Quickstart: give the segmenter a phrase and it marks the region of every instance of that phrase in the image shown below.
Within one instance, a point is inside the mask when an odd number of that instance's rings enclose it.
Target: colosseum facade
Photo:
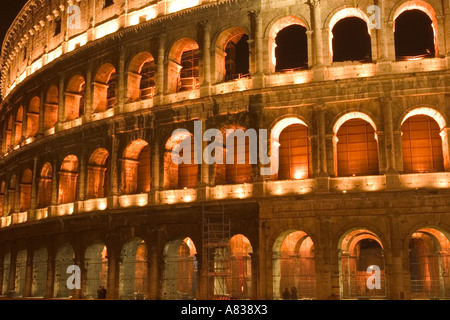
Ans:
[[[0,294],[7,297],[96,298],[98,285],[106,286],[109,299],[284,299],[286,292],[298,299],[441,299],[450,298],[450,165],[449,132],[450,112],[447,108],[450,54],[450,5],[448,1],[426,0],[381,0],[357,2],[334,0],[29,0],[11,25],[3,43],[1,55],[0,172]],[[245,158],[244,163],[173,163],[171,156],[180,145],[199,147],[192,138],[201,123],[200,137],[213,128],[226,135],[233,130],[255,130],[269,151],[269,160],[279,162],[277,174],[262,175],[271,164],[249,161],[251,136],[233,146],[217,148],[214,153]],[[80,289],[67,287],[68,266],[79,266],[81,273]],[[408,19],[424,31],[416,33],[407,25]],[[408,37],[418,40],[411,46],[401,47]],[[205,148],[211,143],[206,138],[199,143]],[[369,276],[378,278],[369,286]]]

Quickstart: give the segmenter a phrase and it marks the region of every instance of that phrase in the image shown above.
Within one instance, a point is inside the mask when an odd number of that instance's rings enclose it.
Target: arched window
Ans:
[[[31,205],[31,198],[32,176],[32,172],[30,169],[26,169],[23,173],[20,186],[20,212],[24,212],[29,210]]]
[[[294,124],[285,128],[281,133],[279,137],[279,165],[278,180],[303,179],[309,178],[312,168],[311,162],[312,158],[311,151],[311,146],[308,127],[301,124]]]
[[[38,97],[34,97],[30,102],[29,107],[27,113],[27,137],[31,137],[35,136],[39,129],[39,120],[40,102],[40,98]]]
[[[332,48],[333,62],[350,61],[371,62],[371,40],[366,21],[358,17],[346,17],[336,22],[331,31],[332,33]]]
[[[15,126],[14,141],[15,145],[17,145],[21,142],[23,135],[23,121],[24,111],[22,105],[18,110],[16,114],[15,121]]]
[[[41,170],[39,178],[38,193],[37,204],[38,208],[42,208],[47,207],[51,204],[52,194],[53,171],[53,169],[50,163],[46,162],[43,166]]]
[[[252,182],[252,165],[250,161],[250,146],[253,146],[257,144],[257,136],[250,133],[253,131],[245,131],[243,127],[234,126],[232,127],[222,128],[223,143],[225,147],[223,150],[223,164],[215,164],[215,185],[232,184],[237,184]]]
[[[6,123],[5,134],[5,136],[3,140],[4,146],[4,153],[9,152],[10,146],[11,148],[12,132],[12,116],[8,116]]]
[[[347,233],[341,240],[339,247],[340,251],[339,256],[340,268],[341,298],[347,299],[364,297],[367,298],[383,299],[386,295],[385,270],[384,249],[380,240],[373,232],[365,229],[357,229]],[[375,282],[375,286],[369,290],[368,285],[370,281],[369,277],[373,275],[373,272],[379,272],[379,282]]]
[[[68,84],[67,89],[65,95],[65,113],[66,121],[70,121],[76,119],[80,117],[84,114],[84,100],[85,86],[85,82],[84,78],[80,75],[76,75],[71,78]]]
[[[371,175],[375,175],[379,173],[378,162],[378,148],[375,134],[375,130],[371,124],[363,119],[356,118],[345,121],[339,128],[335,137],[337,141],[336,147],[337,167],[337,176],[348,176]]]
[[[231,38],[226,45],[225,50],[225,81],[235,80],[249,75],[249,50],[248,41],[249,37],[245,34],[240,34]]]
[[[97,72],[93,86],[94,90],[93,108],[94,112],[103,112],[112,107],[115,103],[116,93],[116,69],[111,63],[107,63],[102,65]]]
[[[193,39],[183,38],[174,43],[169,53],[169,60],[168,75],[169,79],[168,84],[168,88],[170,92],[178,92],[194,90],[199,88],[199,46]]]
[[[103,148],[99,148],[94,151],[91,155],[88,166],[88,175],[87,182],[88,180],[87,191],[87,198],[102,198],[108,196],[109,172],[109,154],[107,150]]]
[[[48,91],[47,91],[45,103],[44,108],[44,130],[47,130],[51,128],[57,123],[58,119],[58,113],[59,95],[59,91],[58,87],[54,85],[54,86],[50,87]]]
[[[181,134],[175,137],[171,137],[166,144],[166,149],[164,159],[164,187],[167,189],[174,189],[193,188],[197,186],[198,180],[198,170],[199,164],[195,164],[194,158],[195,156],[195,141],[192,135],[186,132],[186,134]],[[181,163],[175,163],[172,158],[172,152],[176,153],[180,156]]]
[[[397,60],[414,60],[427,57],[434,57],[436,53],[435,46],[435,31],[433,27],[433,22],[427,14],[421,10],[415,9],[403,11],[395,20],[394,25],[395,53]]]
[[[155,93],[155,78],[156,68],[154,59],[152,55],[148,52],[141,52],[134,56],[130,63],[128,71],[128,80],[127,87],[128,85],[127,96],[128,100],[132,101],[136,101],[140,99],[148,99],[153,97]]]
[[[123,155],[122,164],[122,193],[127,194],[144,193],[150,191],[151,180],[150,171],[150,146],[145,140],[135,140],[126,147]]]
[[[137,238],[133,238],[125,243],[122,248],[120,260],[120,265],[119,298],[126,300],[134,300],[138,294],[143,299],[147,297],[148,292],[147,251],[147,247],[145,242],[141,239]]]
[[[78,175],[78,158],[74,155],[68,155],[63,161],[59,174],[59,194],[58,200],[59,204],[70,203],[74,202],[76,199],[77,179]]]
[[[275,39],[276,49],[275,47],[276,66],[275,68],[276,72],[291,71],[308,67],[308,54],[306,28],[302,25],[292,24],[279,31]]]
[[[402,147],[404,171],[406,173],[414,173],[435,172],[444,171],[444,163],[443,156],[442,139],[440,135],[440,128],[437,122],[429,116],[425,115],[415,115],[407,118],[402,125]]]

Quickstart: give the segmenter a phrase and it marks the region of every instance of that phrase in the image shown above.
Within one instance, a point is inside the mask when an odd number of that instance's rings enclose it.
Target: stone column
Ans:
[[[325,111],[324,106],[317,106],[316,109],[317,120],[318,134],[318,145],[317,149],[319,154],[318,160],[319,166],[319,172],[316,178],[317,184],[317,189],[325,192],[329,190],[329,158],[327,154],[327,148],[329,151],[327,144],[326,126],[325,119]]]
[[[108,261],[107,287],[107,295],[108,299],[115,299],[115,300],[119,299],[119,290],[120,264],[119,266],[120,260],[120,254],[116,248],[109,246],[108,247],[107,257]]]
[[[323,45],[321,19],[320,4],[320,0],[310,0],[306,3],[309,5],[310,11],[311,20],[313,49],[314,57],[311,62],[315,66],[320,67],[324,65],[323,56]]]
[[[156,90],[156,99],[155,104],[162,103],[163,96],[167,89],[168,89],[167,85],[168,81],[166,74],[165,76],[166,67],[165,54],[165,50],[167,35],[163,33],[159,35],[159,39],[158,57],[157,61]]]
[[[53,298],[54,294],[55,271],[55,254],[54,250],[48,250],[47,271],[46,292],[46,293],[44,298]]]
[[[157,249],[154,246],[150,246],[148,254],[148,273],[149,285],[148,300],[158,300],[160,296],[160,290],[158,272],[159,265],[162,263],[159,260]]]
[[[110,167],[110,180],[108,193],[109,197],[119,196],[119,178],[118,165],[119,161],[118,156],[119,158],[119,140],[115,134],[115,128],[110,129],[111,145],[111,153],[110,158],[111,156]]]
[[[205,96],[210,95],[211,87],[211,58],[210,45],[211,41],[210,36],[210,29],[211,23],[207,20],[201,22],[202,29],[203,33],[203,72],[203,81],[201,90],[201,94]]]
[[[38,178],[37,169],[38,171],[37,165],[38,161],[38,157],[34,157],[33,162],[33,169],[31,191],[31,203],[30,208],[31,210],[35,210],[37,206],[37,200],[38,182]]]
[[[159,140],[155,138],[155,140],[151,149],[151,187],[152,199],[153,203],[158,203],[157,198],[158,190],[159,192],[161,186],[160,183],[160,151]]]
[[[89,119],[90,115],[94,112],[94,100],[95,98],[93,93],[94,89],[94,87],[93,89],[94,84],[92,80],[92,73],[93,65],[91,61],[89,60],[87,64],[86,77],[85,82],[84,103],[84,113],[83,115],[79,115],[80,117],[84,116],[85,119]]]
[[[44,105],[45,99],[45,95],[43,91],[42,91],[40,95],[39,115],[38,130],[36,137],[43,137],[45,130],[44,126],[45,114],[45,103]]]
[[[52,165],[52,172],[53,170],[52,177],[52,197],[51,204],[53,205],[57,205],[58,203],[58,184],[59,180],[58,177],[59,177],[58,173],[59,171],[57,167],[58,163],[56,160],[55,160]]]
[[[120,47],[120,51],[118,68],[117,77],[117,85],[115,94],[116,96],[116,106],[122,107],[125,102],[126,97],[127,81],[127,76],[125,68],[125,51],[124,47]]]
[[[386,272],[389,276],[388,283],[390,284],[389,289],[389,294],[388,299],[396,300],[404,298],[405,294],[405,289],[402,282],[403,276],[403,266],[402,245],[402,241],[400,235],[400,223],[399,218],[393,215],[389,215],[389,220],[391,248],[390,260],[386,267]],[[390,269],[388,273],[388,268]]]
[[[85,157],[84,153],[82,153],[79,159],[78,173],[77,190],[76,197],[76,201],[84,201],[86,196],[86,170]]]
[[[34,249],[30,243],[28,243],[27,252],[26,270],[25,275],[25,286],[23,296],[25,297],[29,297],[32,295],[33,271],[33,259]]]
[[[65,74],[61,72],[60,77],[58,92],[58,123],[60,124],[64,122],[65,122]]]
[[[254,253],[250,253],[251,259],[251,295],[250,299],[254,300],[258,299],[258,281],[259,261],[259,256],[257,252],[252,252]]]

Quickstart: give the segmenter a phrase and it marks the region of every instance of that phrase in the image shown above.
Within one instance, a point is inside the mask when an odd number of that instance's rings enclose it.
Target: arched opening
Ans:
[[[122,194],[128,194],[145,193],[150,191],[151,180],[150,171],[150,146],[145,140],[135,140],[126,147],[123,154],[122,165]]]
[[[27,264],[27,251],[25,250],[20,250],[17,254],[16,259],[15,268],[15,288],[16,296],[19,297],[24,297],[25,287],[26,268]]]
[[[103,243],[99,242],[91,245],[86,249],[85,256],[86,284],[85,298],[90,299],[97,298],[97,291],[100,286],[105,286],[106,288],[107,282],[108,263],[107,254],[107,248]]]
[[[34,251],[33,262],[32,284],[31,291],[31,297],[44,297],[46,294],[47,278],[48,256],[47,250],[44,246]]]
[[[365,229],[358,229],[347,233],[341,240],[339,248],[340,250],[339,256],[340,278],[340,291],[342,299],[350,299],[385,298],[386,293],[385,276],[385,265],[383,247],[379,238],[373,233]],[[369,287],[368,283],[376,284],[374,287]],[[376,278],[373,283],[371,278],[374,274]]]
[[[145,299],[147,296],[148,281],[147,272],[148,274],[147,265],[147,248],[145,242],[141,239],[135,238],[130,240],[122,247],[120,269],[120,282],[119,293],[120,299],[126,300]]]
[[[87,188],[87,199],[98,198],[102,198],[108,196],[109,172],[110,159],[108,150],[101,148],[97,149],[91,154],[88,165],[88,175],[87,179],[88,183]]]
[[[312,160],[311,145],[308,127],[302,124],[292,124],[283,129],[279,136],[279,161],[278,180],[306,179],[309,178],[312,170]]]
[[[67,272],[68,267],[75,264],[75,254],[73,249],[70,244],[67,243],[58,248],[55,259],[55,272],[54,295],[55,298],[68,298],[72,296],[72,292],[67,286],[67,280],[70,275]]]
[[[188,237],[183,240],[177,240],[170,242],[165,246],[164,253],[164,272],[163,295],[163,299],[172,300],[188,300],[196,298],[197,284],[197,271],[198,269],[196,255],[197,253],[196,248],[192,240]]]
[[[44,107],[44,130],[48,130],[52,128],[57,123],[58,119],[59,92],[58,86],[54,85],[52,86],[51,86],[47,92]]]
[[[376,131],[372,123],[363,118],[350,118],[340,125],[335,136],[336,160],[337,176],[350,176],[375,175],[379,173],[378,158],[378,149]]]
[[[241,234],[233,236],[230,240],[230,245],[231,255],[230,259],[231,267],[231,278],[228,284],[228,291],[231,296],[240,299],[252,299],[252,268],[251,253],[253,253],[252,247],[248,238]]]
[[[58,204],[73,203],[76,199],[77,180],[78,174],[78,158],[74,155],[68,155],[63,161],[60,169],[59,176],[59,183]]]
[[[257,138],[256,133],[250,130],[245,131],[244,127],[236,126],[229,126],[221,129],[223,138],[224,136],[223,163],[221,164],[215,164],[215,184],[218,185],[248,183],[252,181],[252,165],[250,157],[251,151],[251,146],[257,146]]]
[[[3,263],[3,274],[2,293],[4,295],[6,295],[8,291],[9,281],[10,272],[11,260],[11,252],[9,251],[4,254]]]
[[[450,295],[450,276],[448,272],[449,268],[449,242],[448,238],[444,233],[432,228],[423,228],[412,234],[409,244],[409,263],[411,287],[411,299],[429,299],[448,298]]]
[[[52,194],[53,171],[53,168],[49,162],[46,162],[43,166],[40,173],[38,186],[37,207],[39,208],[43,208],[47,207],[51,204]]]
[[[436,56],[437,47],[435,34],[436,32],[434,24],[429,15],[420,9],[406,9],[395,18],[394,23],[395,54],[397,60],[415,60],[423,58]]]
[[[307,27],[303,20],[298,17],[292,16],[286,16],[276,21],[270,29],[268,37],[269,39],[269,64],[271,72],[295,71],[304,68],[308,67],[308,42],[306,33]]]
[[[231,38],[226,45],[225,50],[225,81],[229,81],[249,76],[249,49],[248,42],[249,38],[247,34],[239,34]]]
[[[167,189],[172,189],[195,188],[198,182],[198,172],[199,164],[195,164],[195,141],[192,135],[186,131],[186,132],[173,136],[166,142],[166,149],[164,157],[164,187]],[[173,161],[172,153],[178,154],[182,162],[178,164]]]
[[[440,172],[444,171],[444,167],[443,146],[440,127],[436,120],[429,116],[422,114],[410,116],[404,119],[401,127],[402,133],[402,149],[404,173],[411,173]]]
[[[306,28],[302,25],[296,24],[292,24],[280,30],[277,34],[275,40],[275,56],[276,62],[275,71],[280,72],[293,71],[306,68],[308,67],[308,54]]]
[[[19,145],[22,140],[23,134],[23,121],[24,111],[22,105],[18,110],[16,114],[15,121],[15,128],[14,139],[15,145]]]
[[[311,238],[303,231],[289,231],[280,235],[274,243],[273,252],[273,295],[274,299],[294,300],[297,299],[316,299],[316,282],[314,252],[314,244]]]
[[[116,69],[111,63],[107,63],[102,65],[97,72],[93,85],[93,92],[94,96],[93,103],[93,108],[94,112],[103,112],[115,105],[116,92]]]
[[[172,47],[169,54],[168,79],[168,88],[170,92],[180,92],[194,90],[199,88],[199,45],[192,39],[184,38],[175,42]]]
[[[146,52],[142,52],[133,57],[130,63],[128,73],[128,80],[127,87],[128,85],[127,96],[128,100],[133,101],[148,99],[153,97],[155,93],[155,79],[156,67],[155,62],[153,57],[150,53]]]
[[[209,275],[210,278],[208,291],[212,293],[215,298],[226,297],[233,299],[252,299],[252,273],[251,254],[253,250],[248,238],[241,234],[232,237],[228,243],[222,241],[218,241],[215,246],[208,249],[208,256],[210,260]]]
[[[20,212],[25,212],[29,210],[31,206],[31,199],[32,177],[32,171],[29,169],[25,169],[24,173],[23,171],[20,187]]]
[[[10,180],[10,182],[8,188],[8,193],[7,197],[8,201],[8,209],[7,211],[8,215],[14,212],[15,208],[16,190],[16,175],[13,175]]]
[[[68,84],[67,89],[65,93],[65,113],[66,121],[74,120],[80,117],[84,114],[84,105],[85,83],[85,79],[80,75],[76,75],[71,78]]]
[[[3,217],[4,215],[5,197],[6,190],[6,186],[5,181],[2,181],[0,185],[0,217]]]
[[[27,113],[27,137],[34,137],[37,133],[39,129],[39,121],[40,103],[40,99],[39,97],[35,97],[30,101]]]
[[[368,27],[367,22],[361,18],[356,16],[347,16],[336,22],[331,30],[332,44],[332,52],[333,62],[352,61],[367,62],[371,62],[372,57],[371,46],[371,39]]]
[[[4,146],[4,153],[9,152],[10,147],[11,149],[12,137],[12,116],[9,116],[7,119],[6,124],[5,135],[3,140]]]

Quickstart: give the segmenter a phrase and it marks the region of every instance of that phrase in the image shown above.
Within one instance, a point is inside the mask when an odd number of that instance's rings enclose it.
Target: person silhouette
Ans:
[[[291,290],[290,294],[291,296],[291,300],[297,300],[298,298],[297,294],[297,290],[296,287],[292,287]]]
[[[291,294],[288,288],[286,287],[283,293],[283,299],[286,300],[290,300],[291,298]]]

